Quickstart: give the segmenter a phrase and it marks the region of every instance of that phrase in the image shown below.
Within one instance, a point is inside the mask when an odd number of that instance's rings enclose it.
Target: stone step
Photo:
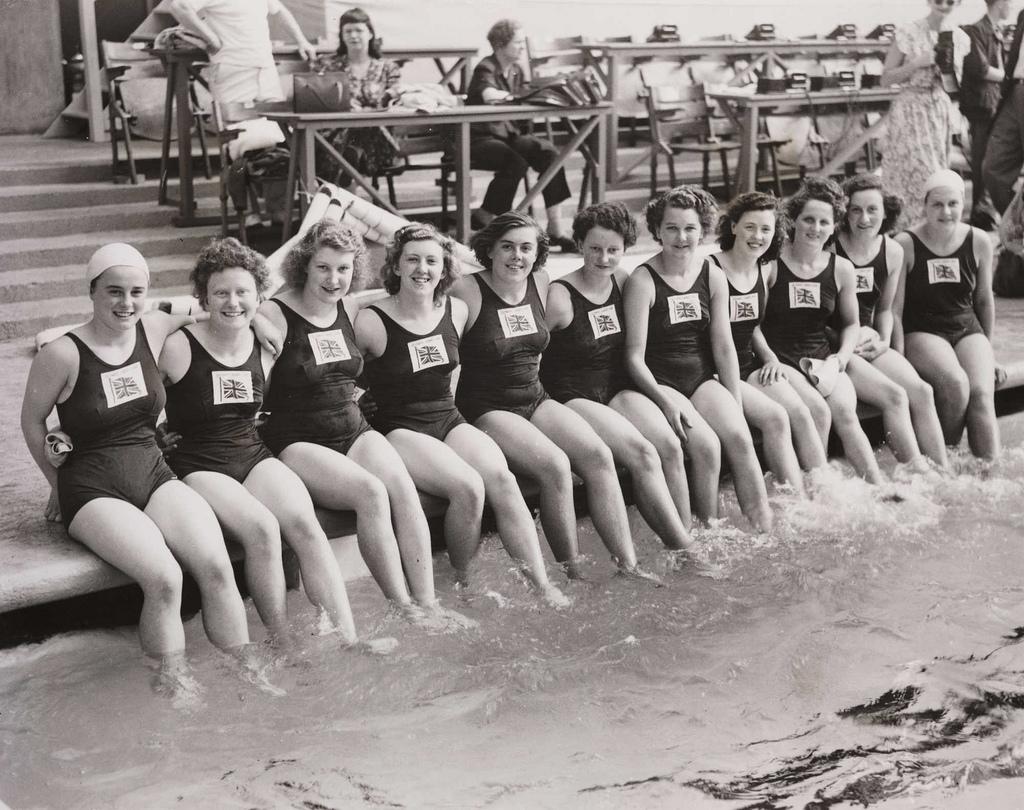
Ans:
[[[158,206],[151,200],[137,202],[120,202],[104,205],[93,205],[51,209],[43,213],[37,210],[5,212],[0,214],[0,232],[4,240],[41,238],[126,228],[134,230],[150,227],[171,225],[175,210],[167,206]]]
[[[0,242],[0,284],[5,284],[5,271],[21,270],[36,267],[56,267],[78,263],[83,266],[98,247],[110,242],[126,242],[136,247],[148,258],[165,255],[197,253],[210,239],[220,235],[219,225],[184,229],[151,228],[111,231],[100,231],[59,236],[43,241],[37,238],[7,240]]]
[[[74,325],[86,321],[91,315],[93,311],[91,299],[85,293],[67,297],[9,303],[0,303],[0,341],[16,338],[32,337],[42,330],[54,327]],[[192,287],[185,285],[180,285],[149,290],[149,299],[156,300],[177,296],[189,295]]]
[[[156,208],[158,195],[158,183],[154,180],[146,180],[137,185],[112,183],[103,181],[45,184],[32,184],[7,186],[0,184],[0,212],[37,211],[74,207],[120,203],[149,202]],[[212,197],[216,198],[219,192],[219,180],[200,177],[194,183],[196,199]],[[170,193],[173,198],[177,193],[176,182],[170,184]],[[168,206],[165,209],[174,212],[175,208]]]
[[[82,294],[85,288],[83,263],[49,267],[40,267],[9,271],[0,275],[3,283],[0,287],[0,303],[13,303],[72,297]],[[188,285],[188,278],[195,261],[195,253],[152,257],[148,259],[151,276],[151,286],[157,288]]]

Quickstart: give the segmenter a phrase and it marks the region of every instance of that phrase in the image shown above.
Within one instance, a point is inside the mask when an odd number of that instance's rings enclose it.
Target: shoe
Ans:
[[[557,247],[563,254],[570,253],[578,253],[575,241],[570,237],[562,235],[553,235],[549,234],[549,243],[552,248]]]

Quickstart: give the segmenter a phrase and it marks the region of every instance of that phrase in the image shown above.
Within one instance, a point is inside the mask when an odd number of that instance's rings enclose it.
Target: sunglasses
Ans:
[[[947,7],[951,8],[959,4],[960,0],[931,0],[932,4],[937,7]]]

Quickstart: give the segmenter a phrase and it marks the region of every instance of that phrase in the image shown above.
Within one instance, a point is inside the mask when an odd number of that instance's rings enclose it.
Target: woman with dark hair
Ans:
[[[689,547],[690,506],[683,452],[679,437],[670,428],[654,402],[630,387],[624,359],[625,327],[621,290],[628,275],[618,267],[627,249],[636,243],[637,230],[635,221],[624,204],[604,202],[579,211],[573,222],[574,238],[583,257],[583,267],[549,284],[545,313],[551,336],[541,362],[540,376],[546,392],[584,418],[609,447],[616,462],[628,469],[639,511],[668,548],[681,549]]]
[[[836,255],[849,259],[854,266],[860,325],[855,351],[847,370],[859,400],[875,405],[882,411],[888,439],[898,460],[905,462],[914,458],[918,448],[941,468],[947,465],[946,450],[932,389],[898,350],[903,338],[894,328],[893,304],[902,278],[903,248],[887,234],[898,218],[903,205],[898,198],[884,193],[880,178],[871,174],[862,174],[849,179],[842,185],[847,207],[835,243]]]
[[[828,408],[819,396],[806,403],[789,383],[787,373],[768,348],[760,328],[764,316],[770,263],[778,257],[783,229],[779,225],[781,210],[778,198],[759,192],[749,192],[734,199],[718,221],[718,239],[721,252],[711,257],[723,270],[728,284],[729,318],[739,364],[744,415],[762,434],[764,452],[769,467],[780,482],[791,484],[798,493],[803,490],[800,464],[810,471],[827,465],[827,458],[821,435],[827,435],[831,418]]]
[[[345,76],[353,110],[386,108],[400,80],[400,67],[390,60],[382,58],[379,41],[369,15],[361,8],[356,7],[344,12],[339,19],[339,45],[335,54],[320,58],[318,69],[343,72]],[[343,129],[329,131],[327,138],[334,148],[363,175],[371,175],[394,165],[399,151],[397,143],[386,127],[375,128]],[[317,175],[345,187],[352,181],[333,157],[318,150]]]
[[[958,444],[966,427],[970,449],[977,456],[992,460],[1000,454],[1000,435],[994,407],[994,387],[1006,377],[1005,371],[995,364],[991,342],[995,316],[992,289],[992,248],[987,233],[961,222],[965,190],[961,175],[945,169],[928,178],[922,190],[926,220],[922,224],[895,237],[903,252],[904,281],[893,310],[902,314],[907,359],[935,391],[937,409],[947,444]]]
[[[557,560],[565,565],[570,576],[579,575],[579,553],[573,494],[572,471],[584,480],[591,520],[615,561],[624,571],[638,571],[626,510],[611,451],[584,419],[547,395],[539,377],[540,355],[548,345],[549,333],[543,306],[549,281],[543,269],[548,253],[548,237],[531,217],[511,212],[500,215],[472,238],[471,246],[484,271],[456,282],[451,293],[468,305],[468,316],[460,350],[462,369],[455,402],[463,417],[492,437],[505,454],[512,471],[536,479],[540,486],[540,515],[545,534]]]
[[[530,168],[542,174],[557,157],[557,150],[549,141],[526,133],[524,124],[508,120],[471,126],[471,168],[494,171],[494,177],[475,216],[484,226],[496,216],[512,209],[517,188]],[[486,34],[493,53],[483,58],[475,67],[467,94],[467,104],[474,105],[509,102],[524,88],[526,81],[520,62],[525,46],[525,39],[519,22],[502,18]],[[559,169],[543,191],[549,243],[564,252],[572,252],[575,248],[573,240],[565,233],[559,205],[571,197],[564,169]]]
[[[362,270],[368,256],[361,236],[346,226],[325,221],[315,224],[286,256],[282,269],[286,287],[259,308],[287,337],[275,364],[264,406],[270,414],[261,432],[266,445],[302,479],[315,503],[331,509],[354,509],[357,516],[357,535],[362,556],[385,596],[414,620],[423,619],[423,610],[445,622],[449,618],[435,597],[428,525],[415,487],[399,455],[389,443],[367,423],[354,399],[355,382],[364,364],[355,342],[351,320],[359,305],[346,296],[354,274]]]
[[[717,517],[721,455],[723,448],[731,468],[740,508],[757,532],[768,532],[773,524],[765,483],[743,412],[738,363],[728,316],[728,286],[721,268],[704,258],[698,248],[715,223],[716,205],[710,194],[696,186],[679,186],[654,198],[646,207],[647,227],[663,249],[634,271],[624,288],[624,308],[627,327],[626,362],[634,385],[659,406],[672,428],[688,446],[695,480],[695,510],[702,521]]]
[[[156,440],[156,421],[166,399],[155,360],[170,334],[182,326],[183,319],[154,310],[143,315],[150,278],[147,262],[133,246],[114,242],[95,251],[85,271],[94,310],[91,320],[44,346],[31,364],[20,423],[30,452],[52,488],[45,514],[48,520],[63,520],[69,535],[142,586],[143,600],[138,629],[143,650],[173,669],[180,660],[186,642],[181,616],[182,566],[194,576],[202,597],[204,627],[212,643],[224,649],[239,649],[249,641],[245,609],[235,583],[231,563],[214,513],[199,495],[176,478],[164,460]],[[46,456],[47,419],[54,407],[74,446],[64,463],[56,469]]]
[[[842,442],[846,456],[858,474],[871,483],[881,483],[882,476],[870,444],[856,414],[857,398],[853,385],[845,370],[854,354],[858,333],[855,272],[851,263],[826,249],[833,239],[836,225],[844,216],[844,197],[841,189],[833,180],[811,177],[785,205],[790,222],[788,238],[767,277],[769,290],[762,330],[768,346],[778,361],[794,370],[786,377],[806,402],[823,396],[832,414],[832,423]],[[826,327],[837,309],[839,313],[838,347],[833,352]]]
[[[270,281],[264,257],[232,238],[214,241],[200,253],[191,275],[194,293],[210,319],[172,334],[165,343],[159,361],[167,393],[168,428],[180,437],[168,461],[173,471],[208,502],[228,535],[245,547],[246,580],[256,608],[269,630],[280,637],[287,629],[285,581],[281,552],[281,534],[297,556],[306,595],[350,645],[357,637],[341,571],[326,536],[318,522],[310,496],[300,478],[270,452],[256,431],[254,418],[262,403],[264,387],[273,360],[255,339],[250,325]]]
[[[459,344],[468,313],[465,303],[446,294],[461,275],[452,242],[428,225],[414,223],[399,229],[388,249],[383,271],[385,288],[390,296],[361,310],[355,322],[356,344],[367,361],[366,378],[376,406],[370,421],[398,451],[418,488],[449,501],[444,526],[450,561],[463,578],[480,545],[482,512],[485,500],[493,510],[502,542],[544,598],[556,606],[568,602],[548,579],[533,518],[498,446],[484,433],[466,422],[455,406],[451,375],[459,364]]]

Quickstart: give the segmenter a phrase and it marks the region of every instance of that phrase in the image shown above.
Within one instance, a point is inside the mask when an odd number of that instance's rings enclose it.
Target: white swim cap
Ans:
[[[86,282],[90,283],[108,269],[117,266],[126,266],[140,269],[144,271],[148,280],[150,273],[146,260],[137,249],[125,243],[109,243],[97,249],[89,260],[86,271]]]
[[[929,192],[937,188],[951,188],[965,195],[965,184],[963,179],[959,173],[949,169],[942,169],[931,174],[925,182],[922,193],[922,198],[926,198]]]

